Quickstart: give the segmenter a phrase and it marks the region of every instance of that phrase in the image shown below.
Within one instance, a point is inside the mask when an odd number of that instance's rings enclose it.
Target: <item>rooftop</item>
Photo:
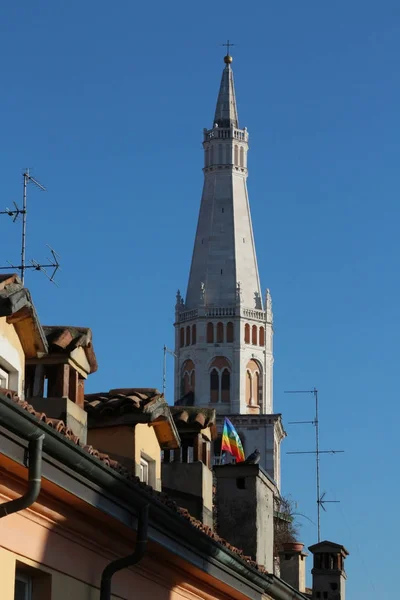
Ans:
[[[155,498],[167,508],[175,512],[177,516],[199,532],[199,535],[204,535],[234,554],[249,567],[261,573],[267,573],[263,566],[259,565],[249,557],[244,555],[243,551],[233,546],[219,536],[210,528],[190,515],[188,511],[180,507],[166,494],[155,490],[150,486],[142,482],[126,468],[117,461],[112,459],[109,455],[100,452],[90,445],[81,445],[78,438],[72,432],[61,420],[48,418],[45,413],[39,413],[27,402],[19,398],[17,394],[11,390],[1,390],[0,399],[0,403],[5,399],[10,400],[22,410],[27,412],[46,427],[54,429],[68,441],[81,447],[93,461],[99,461],[108,468],[118,473],[135,485],[143,494]]]

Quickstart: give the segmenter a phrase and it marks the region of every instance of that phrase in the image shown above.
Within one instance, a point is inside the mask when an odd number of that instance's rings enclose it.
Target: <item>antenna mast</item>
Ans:
[[[163,394],[165,397],[166,387],[166,372],[167,360],[166,362],[167,357],[167,353],[171,355],[176,358],[177,357],[175,353],[176,352],[174,352],[164,345],[163,350],[164,355],[163,358],[163,384],[162,388]]]
[[[316,499],[317,507],[317,532],[318,542],[320,542],[321,537],[320,533],[321,529],[320,522],[320,518],[321,508],[325,511],[324,503],[337,503],[340,501],[330,500],[324,500],[325,492],[321,495],[320,488],[320,454],[330,454],[343,453],[343,450],[320,450],[319,441],[319,418],[318,395],[318,391],[315,387],[311,390],[305,390],[285,391],[285,393],[298,394],[306,393],[314,395],[315,403],[315,416],[313,421],[300,421],[290,422],[287,424],[311,424],[315,426],[315,451],[286,452],[289,454],[315,454],[316,460],[316,493],[317,501]]]
[[[21,255],[21,266],[20,268],[22,284],[24,284],[24,278],[26,266],[25,267],[26,244],[26,235],[27,213],[27,186],[30,181],[43,191],[47,189],[43,186],[31,176],[27,168],[23,175],[23,207],[21,212],[22,216],[22,232]]]
[[[51,282],[55,283],[54,277],[59,268],[58,255],[50,246],[48,246],[52,254],[52,258],[48,260],[47,264],[38,263],[36,260],[30,260],[31,265],[26,265],[26,240],[27,218],[27,191],[28,183],[31,182],[37,187],[43,191],[47,191],[46,188],[30,175],[29,169],[26,169],[23,174],[23,196],[22,209],[14,202],[14,209],[6,208],[6,211],[0,211],[0,215],[5,214],[12,217],[14,223],[21,214],[22,216],[21,258],[20,265],[14,265],[8,262],[8,266],[0,266],[0,270],[8,270],[10,266],[20,272],[22,284],[24,284],[25,274],[26,269],[32,269],[41,271],[48,277]],[[46,268],[53,268],[53,272],[50,276],[46,273]]]

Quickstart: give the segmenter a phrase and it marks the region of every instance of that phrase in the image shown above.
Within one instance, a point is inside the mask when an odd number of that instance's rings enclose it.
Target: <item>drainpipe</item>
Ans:
[[[111,596],[111,581],[114,574],[118,571],[136,564],[143,558],[146,549],[148,537],[148,525],[149,505],[147,504],[141,508],[138,518],[138,523],[136,543],[135,549],[133,553],[125,557],[117,559],[109,564],[103,571],[101,579],[100,600],[110,600]]]
[[[39,495],[41,487],[42,463],[42,454],[43,442],[45,435],[43,434],[37,438],[29,441],[28,450],[28,465],[29,469],[28,474],[28,489],[26,493],[19,498],[0,504],[0,518],[30,507],[37,499]]]

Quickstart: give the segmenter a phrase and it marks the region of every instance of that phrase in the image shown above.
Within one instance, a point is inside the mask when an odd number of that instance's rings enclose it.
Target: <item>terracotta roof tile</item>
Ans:
[[[84,350],[91,369],[91,373],[96,372],[98,367],[96,357],[93,349],[92,338],[92,332],[90,328],[71,326],[55,325],[49,326],[42,326],[49,346],[49,352],[67,353],[69,354],[78,347],[82,347]]]
[[[120,415],[129,413],[148,412],[152,405],[159,399],[164,399],[164,397],[156,388],[121,388],[119,389],[113,389],[108,392],[104,392],[89,394],[85,394],[85,409],[91,417],[96,418]]]
[[[78,438],[61,420],[48,418],[44,413],[37,412],[30,404],[25,401],[20,399],[16,393],[12,390],[2,389],[1,393],[9,399],[13,401],[36,418],[57,431],[67,439],[83,448],[91,457],[100,461],[107,466],[125,477],[146,493],[156,498],[166,506],[178,514],[200,532],[219,543],[247,563],[247,565],[261,573],[267,573],[268,571],[249,557],[244,555],[243,551],[233,546],[221,537],[210,528],[190,515],[189,511],[180,507],[166,493],[156,491],[150,486],[142,482],[126,468],[117,461],[112,459],[106,454],[102,453],[90,445],[81,446]]]
[[[216,410],[212,408],[206,408],[187,406],[171,406],[170,409],[176,423],[184,423],[188,425],[196,425],[202,428],[209,427],[216,424]]]
[[[196,432],[200,433],[203,430],[209,428],[211,435],[211,440],[216,439],[218,435],[216,423],[216,410],[212,408],[207,408],[175,405],[175,406],[170,407],[170,410],[177,428],[181,436],[185,435],[189,432]]]

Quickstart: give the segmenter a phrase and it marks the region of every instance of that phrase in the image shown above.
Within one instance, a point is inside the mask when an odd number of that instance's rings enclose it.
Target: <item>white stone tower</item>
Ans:
[[[175,326],[176,330],[175,347],[175,402],[215,408],[222,421],[225,414],[237,425],[248,454],[258,447],[261,453],[261,463],[280,485],[279,445],[284,434],[279,415],[273,415],[273,319],[271,295],[267,289],[263,303],[257,264],[247,187],[247,175],[248,131],[239,127],[231,59],[228,54],[225,61],[212,129],[204,129],[204,185],[185,302],[178,290],[177,296]]]

